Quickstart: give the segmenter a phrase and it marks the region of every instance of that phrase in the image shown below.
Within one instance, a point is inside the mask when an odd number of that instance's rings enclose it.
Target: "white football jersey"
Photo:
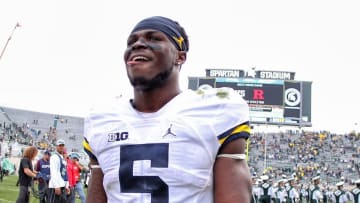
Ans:
[[[136,111],[129,101],[120,100],[100,109],[93,109],[85,119],[84,142],[84,148],[92,158],[96,158],[104,174],[103,185],[105,189],[109,203],[160,203],[177,202],[181,203],[196,202],[213,202],[213,167],[219,150],[222,145],[238,138],[247,138],[250,134],[248,105],[238,93],[228,88],[211,89],[194,91],[187,90],[176,96],[157,112],[151,113],[144,113]]]

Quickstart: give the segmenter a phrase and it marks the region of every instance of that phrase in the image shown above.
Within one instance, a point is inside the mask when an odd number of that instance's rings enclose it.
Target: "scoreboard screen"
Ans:
[[[303,88],[303,82],[299,81],[289,81],[272,79],[250,78],[245,78],[203,77],[194,77],[189,79],[189,89],[196,89],[200,86],[206,84],[216,88],[223,87],[230,87],[240,94],[249,105],[250,111],[250,119],[251,123],[258,124],[288,125],[295,126],[311,126],[310,102],[310,98],[301,97],[303,91],[310,91],[312,87],[308,85],[310,88]]]

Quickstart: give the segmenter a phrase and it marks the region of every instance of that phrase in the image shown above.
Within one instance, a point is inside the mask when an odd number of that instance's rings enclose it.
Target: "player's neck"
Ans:
[[[160,88],[153,91],[146,92],[142,91],[135,91],[134,94],[134,99],[130,101],[132,105],[137,111],[144,112],[149,112],[147,113],[155,112],[159,110],[170,101],[179,94],[181,93],[181,89],[177,86],[174,88]]]

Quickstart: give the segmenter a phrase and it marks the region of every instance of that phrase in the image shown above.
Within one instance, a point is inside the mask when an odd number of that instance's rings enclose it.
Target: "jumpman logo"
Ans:
[[[171,135],[175,137],[177,135],[175,134],[171,131],[172,124],[170,124],[169,129],[168,127],[167,131],[163,136],[163,138],[167,136],[167,135]]]

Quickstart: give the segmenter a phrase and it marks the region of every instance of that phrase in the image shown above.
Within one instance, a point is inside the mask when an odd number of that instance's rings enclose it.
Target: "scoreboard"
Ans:
[[[249,105],[250,111],[250,120],[252,124],[286,125],[303,127],[306,126],[311,126],[311,82],[290,80],[253,78],[241,77],[230,77],[189,77],[189,88],[195,90],[200,86],[206,84],[215,87],[230,87],[240,94]]]

